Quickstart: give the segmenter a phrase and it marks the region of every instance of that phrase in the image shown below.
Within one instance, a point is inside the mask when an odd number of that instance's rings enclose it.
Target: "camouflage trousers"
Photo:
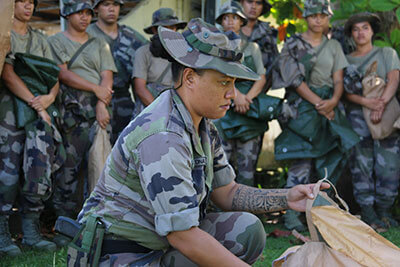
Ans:
[[[95,120],[91,121],[78,121],[75,126],[71,128],[68,132],[63,132],[63,141],[67,156],[65,163],[61,169],[56,172],[56,185],[54,193],[53,202],[54,208],[58,211],[64,212],[68,215],[73,214],[76,209],[76,200],[74,200],[74,195],[77,190],[79,174],[83,174],[83,178],[87,180],[87,171],[88,163],[87,159],[89,150],[93,140],[90,136],[90,132]]]
[[[288,171],[288,175],[286,184],[285,188],[290,188],[296,185],[301,184],[306,184],[310,183],[310,179],[312,171],[312,160],[311,158],[309,159],[293,160],[290,166]]]
[[[135,110],[135,105],[132,100],[131,96],[123,96],[119,97],[114,95],[112,99],[112,112],[113,116],[111,122],[112,129],[111,140],[112,146],[116,141],[119,135],[122,131],[129,123],[131,120]]]
[[[255,215],[244,212],[220,212],[207,214],[205,218],[201,221],[199,228],[213,236],[217,240],[231,252],[239,258],[249,264],[253,264],[263,252],[266,242],[264,229],[262,223]],[[183,266],[181,267],[198,266],[174,248],[171,248],[164,253],[161,251],[153,251],[146,254],[125,253],[117,254],[111,254],[104,256],[101,260],[99,266],[103,267],[110,266],[150,266],[154,267],[163,266]]]
[[[390,136],[381,140],[374,140],[370,137],[363,137],[360,143],[356,145],[353,151],[350,162],[350,169],[352,174],[353,188],[355,199],[359,205],[376,205],[380,207],[387,208],[392,206],[396,198],[398,193],[400,174],[400,133],[395,133]]]
[[[238,139],[224,140],[222,142],[224,150],[230,163],[236,171],[237,176],[236,178],[236,182],[247,185],[254,186],[254,176],[256,169],[257,162],[259,154],[261,147],[261,143],[262,137],[260,136],[250,140],[246,142],[242,142]]]
[[[19,206],[21,212],[41,212],[44,208],[43,201],[47,200],[51,195],[53,190],[53,174],[63,163],[65,159],[65,152],[62,145],[61,135],[54,126],[50,126],[40,118],[21,129],[16,127],[16,119],[13,108],[4,108],[13,106],[11,96],[3,94],[0,100],[0,108],[2,113],[0,123],[0,214],[9,214],[16,201],[18,192],[20,192],[20,196],[18,200]]]

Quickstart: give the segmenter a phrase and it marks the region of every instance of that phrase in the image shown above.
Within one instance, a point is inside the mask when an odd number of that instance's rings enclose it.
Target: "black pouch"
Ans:
[[[101,221],[99,217],[95,215],[90,215],[87,220],[86,224],[82,226],[72,241],[68,246],[67,257],[67,266],[72,267],[95,267],[99,265],[99,259],[100,259],[103,240],[104,238],[105,228]]]

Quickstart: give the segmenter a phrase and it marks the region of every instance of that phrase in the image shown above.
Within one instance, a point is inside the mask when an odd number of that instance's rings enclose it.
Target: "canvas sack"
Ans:
[[[349,213],[347,204],[339,197],[334,186],[330,185],[336,193],[336,197],[344,207],[343,211],[326,193],[319,190],[321,184],[326,178],[319,181],[314,188],[314,194],[316,197],[312,200],[308,200],[306,211],[307,222],[312,241],[308,242],[304,245],[292,248],[288,250],[272,263],[274,267],[287,266],[368,266],[372,267],[399,266],[400,254],[400,249],[392,243],[377,233],[368,225]]]
[[[371,110],[365,107],[362,108],[364,117],[370,131],[372,138],[380,140],[385,138],[392,134],[396,130],[395,125],[396,120],[398,120],[400,116],[400,106],[398,102],[396,97],[392,97],[389,103],[387,104],[381,120],[378,124],[373,124],[370,118]],[[376,61],[371,64],[367,70],[365,75],[362,81],[363,91],[363,96],[367,98],[374,98],[382,96],[383,92],[385,88],[385,81],[376,74],[377,63]]]
[[[96,133],[91,147],[89,151],[88,160],[88,185],[89,193],[92,192],[99,178],[102,173],[104,166],[108,156],[111,152],[112,146],[111,148],[110,137],[106,129],[101,128],[96,121],[94,125]]]

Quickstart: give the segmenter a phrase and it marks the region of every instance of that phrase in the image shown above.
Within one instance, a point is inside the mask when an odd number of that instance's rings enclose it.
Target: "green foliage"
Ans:
[[[271,14],[278,24],[279,36],[281,42],[285,37],[289,37],[296,32],[303,32],[307,29],[305,21],[301,17],[304,0],[269,0],[273,7],[271,10]],[[394,12],[399,23],[400,23],[400,0],[340,0],[340,8],[335,10],[331,22],[338,21],[344,21],[352,15],[358,12],[362,12],[366,11],[373,12]],[[374,44],[378,46],[389,46],[394,48],[400,54],[400,29],[395,29],[391,31],[379,34],[375,40]],[[333,4],[339,1],[339,0],[331,0],[332,5]]]

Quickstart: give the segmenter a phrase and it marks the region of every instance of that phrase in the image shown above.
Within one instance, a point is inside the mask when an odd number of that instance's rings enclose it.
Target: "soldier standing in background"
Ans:
[[[7,56],[2,73],[2,81],[6,87],[1,89],[0,100],[0,223],[0,252],[10,255],[17,255],[21,253],[20,249],[12,242],[8,227],[8,217],[17,199],[17,193],[21,192],[18,200],[22,221],[23,238],[22,244],[35,248],[51,251],[56,250],[56,245],[44,239],[39,230],[39,217],[44,208],[43,202],[51,196],[52,188],[52,174],[55,169],[61,167],[55,162],[57,145],[54,135],[57,135],[58,144],[62,142],[61,137],[54,125],[53,114],[47,114],[48,107],[53,104],[59,90],[59,85],[57,81],[57,71],[54,78],[55,85],[50,89],[48,94],[39,95],[35,96],[29,87],[16,73],[16,53],[24,53],[35,56],[38,62],[41,57],[45,60],[53,58],[45,35],[27,25],[38,2],[33,0],[16,0],[15,5],[13,26],[11,33],[11,53]],[[34,109],[34,120],[19,126],[16,103],[17,99]]]
[[[379,17],[372,13],[358,13],[349,18],[345,25],[344,32],[348,37],[352,37],[356,45],[355,50],[347,56],[348,63],[353,64],[362,77],[373,62],[377,61],[377,75],[385,81],[386,85],[382,96],[378,98],[368,98],[363,96],[362,88],[354,86],[349,86],[347,74],[345,78],[345,95],[349,102],[346,106],[346,114],[354,130],[360,137],[361,141],[354,149],[349,164],[352,175],[353,189],[355,199],[361,208],[361,219],[374,228],[383,227],[395,227],[399,225],[391,213],[391,208],[398,194],[400,174],[400,135],[397,130],[383,139],[373,139],[363,114],[363,107],[371,109],[371,122],[378,123],[381,119],[386,107],[398,90],[399,80],[400,61],[395,50],[389,47],[375,47],[372,42],[374,35],[380,31],[381,22]]]
[[[138,49],[136,53],[133,72],[135,100],[136,105],[135,110],[135,117],[148,105],[155,99],[162,90],[173,87],[173,83],[171,71],[171,63],[162,58],[154,57],[150,50],[150,45],[148,44]],[[160,8],[153,13],[152,18],[152,24],[144,29],[145,32],[149,34],[157,34],[157,26],[163,26],[175,31],[179,29],[185,28],[187,23],[179,20],[174,11],[170,8]]]
[[[98,21],[88,27],[87,32],[92,36],[104,39],[109,44],[118,72],[113,75],[113,89],[114,93],[112,99],[112,113],[111,124],[112,128],[111,143],[114,144],[120,133],[130,121],[133,115],[135,106],[128,88],[133,84],[131,79],[135,57],[135,53],[137,49],[148,42],[142,35],[130,27],[125,25],[121,25],[117,23],[121,6],[124,4],[123,0],[96,0],[93,6],[94,10],[98,17]]]
[[[53,200],[57,215],[67,215],[73,218],[76,205],[72,198],[77,188],[79,171],[82,167],[85,178],[87,174],[87,154],[93,140],[89,137],[89,133],[96,120],[103,129],[109,127],[110,117],[108,106],[111,100],[112,93],[113,75],[116,69],[109,46],[102,40],[91,36],[86,30],[90,23],[93,13],[91,1],[64,0],[64,7],[61,15],[67,19],[67,30],[49,37],[48,40],[56,62],[61,69],[59,77],[61,84],[61,99],[60,108],[62,119],[62,133],[67,155],[67,159],[64,165],[56,174],[57,184]]]
[[[243,7],[243,9],[248,21],[246,25],[241,28],[241,33],[248,37],[249,41],[256,42],[259,46],[261,50],[263,63],[266,70],[266,84],[265,88],[269,89],[271,85],[271,70],[273,66],[274,60],[278,57],[279,53],[277,47],[277,35],[278,33],[276,29],[270,27],[269,23],[261,21],[258,19],[261,15],[265,15],[269,12],[271,8],[271,4],[266,0],[239,0]]]

